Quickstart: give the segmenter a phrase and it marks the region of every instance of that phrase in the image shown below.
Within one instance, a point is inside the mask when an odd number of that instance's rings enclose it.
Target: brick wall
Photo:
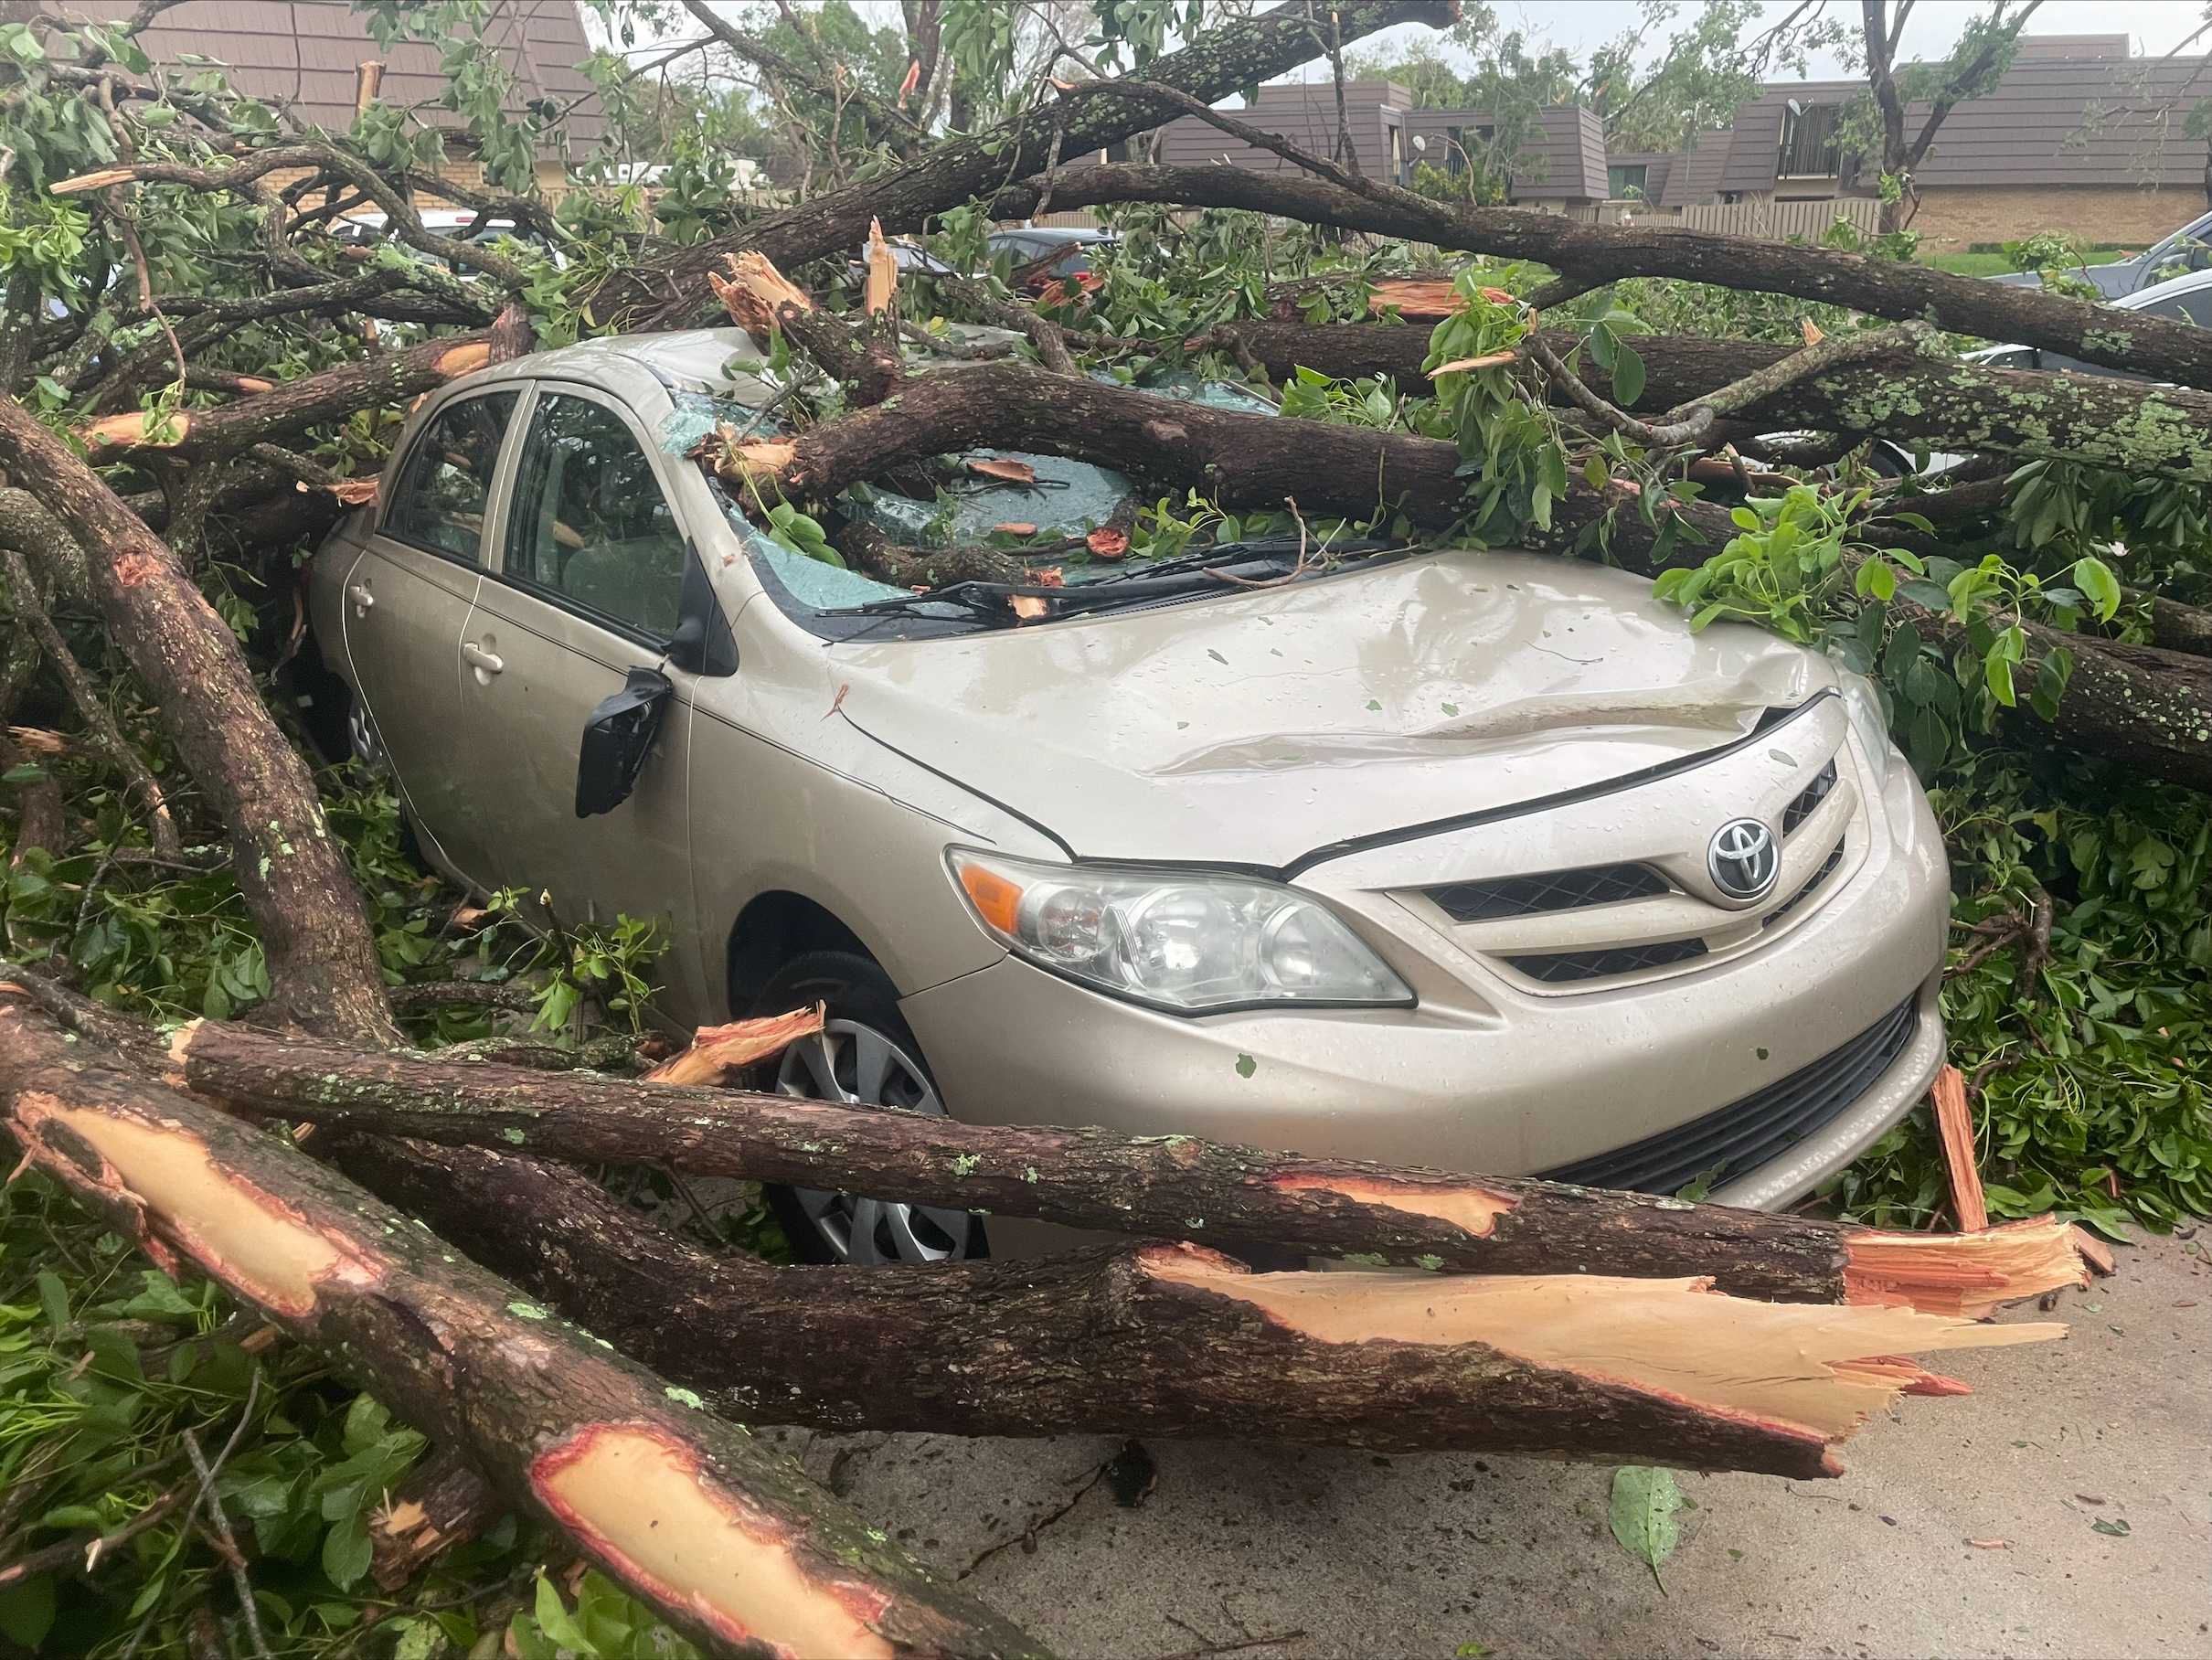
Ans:
[[[1920,235],[1924,251],[1958,252],[1973,245],[2016,239],[2046,230],[2068,231],[2090,241],[2145,247],[2205,213],[2207,205],[2202,191],[2050,185],[2036,186],[1935,187],[1927,188],[1910,228]]]

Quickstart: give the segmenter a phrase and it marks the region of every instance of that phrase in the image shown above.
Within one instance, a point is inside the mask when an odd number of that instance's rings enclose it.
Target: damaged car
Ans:
[[[1064,587],[892,587],[767,536],[688,452],[716,425],[753,425],[772,399],[767,363],[739,331],[592,340],[484,370],[430,395],[408,420],[374,501],[341,525],[312,562],[311,614],[323,655],[346,688],[353,747],[391,773],[427,857],[471,889],[519,889],[565,925],[656,917],[671,931],[659,1013],[678,1027],[824,1002],[828,1026],[780,1058],[784,1092],[998,1123],[1092,1124],[1292,1150],[1781,1206],[1801,1197],[1877,1138],[1923,1093],[1943,1050],[1937,997],[1950,893],[1941,835],[1867,683],[1814,652],[1729,622],[1693,633],[1632,575],[1510,550],[1251,540],[1069,569]],[[786,1190],[771,1194],[799,1253],[814,1260],[923,1261],[1038,1249],[1048,1229],[878,1197]],[[1099,470],[1035,456],[1033,479],[973,505],[877,493],[874,512],[1095,524]]]

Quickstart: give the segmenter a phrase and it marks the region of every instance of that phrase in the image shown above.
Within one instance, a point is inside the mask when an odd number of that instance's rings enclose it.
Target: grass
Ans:
[[[2005,273],[2014,269],[2008,258],[2001,252],[1967,252],[1923,255],[1920,262],[1956,274],[1984,277]],[[2101,264],[2131,256],[2127,250],[2092,250],[2085,255],[2086,263]]]

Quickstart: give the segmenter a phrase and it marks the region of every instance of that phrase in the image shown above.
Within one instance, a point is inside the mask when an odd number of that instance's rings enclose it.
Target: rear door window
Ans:
[[[508,389],[467,399],[445,407],[424,426],[401,469],[380,527],[383,535],[474,567],[482,562],[483,538],[500,450],[518,394]]]
[[[687,541],[642,445],[618,411],[589,398],[548,390],[539,396],[519,462],[505,554],[505,577],[581,613],[644,641],[665,642],[677,624]]]

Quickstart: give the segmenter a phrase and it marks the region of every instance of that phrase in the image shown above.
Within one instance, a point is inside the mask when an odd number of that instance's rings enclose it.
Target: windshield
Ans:
[[[929,472],[930,495],[919,495],[920,476],[902,477],[899,489],[883,484],[856,485],[835,505],[841,517],[877,531],[897,548],[920,552],[996,546],[1019,566],[1025,542],[1040,549],[1027,563],[1036,584],[949,583],[926,594],[850,569],[814,521],[786,512],[782,527],[762,522],[783,510],[781,503],[744,501],[710,470],[706,473],[765,591],[784,612],[821,638],[961,633],[1117,605],[1235,593],[1239,580],[1280,580],[1296,562],[1294,543],[1286,560],[1271,551],[1211,559],[1205,544],[1189,551],[1228,574],[1165,593],[1138,589],[1130,580],[1190,560],[1092,558],[1082,539],[1123,512],[1135,486],[1126,475],[1086,462],[1023,451],[980,450],[941,459]],[[727,387],[672,393],[675,407],[663,423],[659,443],[670,454],[692,454],[718,430],[741,442],[778,432],[785,391],[761,364]],[[1147,388],[1160,396],[1248,411],[1272,412],[1272,406],[1238,388],[1171,375]],[[1131,585],[1079,607],[1061,603],[1049,591],[1084,589],[1101,582]],[[1344,550],[1317,550],[1308,575],[1335,565]],[[1018,619],[1007,602],[1016,593],[1037,601]]]

